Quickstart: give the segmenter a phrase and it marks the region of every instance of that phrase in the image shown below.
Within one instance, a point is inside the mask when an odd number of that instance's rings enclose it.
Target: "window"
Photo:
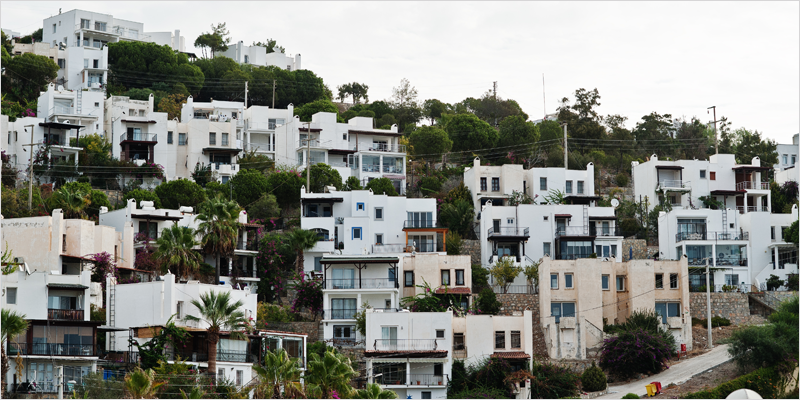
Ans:
[[[783,154],[783,164],[788,164],[788,156],[787,154]]]
[[[376,244],[382,245],[383,243],[383,234],[376,234]]]
[[[168,131],[167,134],[167,143],[169,144],[173,144],[173,133],[172,131]]]
[[[574,288],[573,283],[573,274],[569,273],[570,274],[565,274],[565,287],[566,289],[570,289]]]
[[[60,57],[57,61],[57,65],[58,65],[60,69],[64,69],[65,67],[65,59],[61,58]]]
[[[706,170],[701,170],[699,171],[700,175],[701,180],[702,179],[706,179]]]
[[[53,29],[53,33],[56,33],[57,27],[57,25],[55,24],[52,25]]]
[[[333,298],[335,299],[331,299],[331,319],[353,319],[355,314],[357,310],[357,298],[343,298],[337,299]]]
[[[89,29],[90,27],[90,21],[87,19],[81,19],[81,28],[84,29]]]
[[[505,331],[496,331],[495,334],[495,349],[505,349]]]
[[[678,274],[674,273],[671,273],[670,276],[670,289],[677,289],[679,286]]]
[[[404,287],[413,287],[414,285],[414,275],[413,271],[405,271],[404,274]]]
[[[555,316],[556,323],[559,323],[561,317],[575,317],[575,302],[551,302],[551,316]]]
[[[655,302],[655,310],[661,317],[663,325],[667,323],[667,317],[680,317],[680,303],[674,302]]]
[[[99,59],[94,59],[93,62],[93,68],[99,68]]]
[[[577,181],[577,194],[583,194],[584,192],[584,181]]]
[[[623,276],[617,276],[616,279],[616,287],[617,291],[624,291],[625,289],[625,277]]]
[[[209,145],[216,145],[216,133],[214,132],[209,132]]]
[[[569,181],[566,181],[565,193],[570,194],[572,193],[572,181],[568,180]]]
[[[662,289],[664,288],[663,283],[663,274],[656,274],[655,277],[655,288],[658,289]]]
[[[448,270],[442,270],[441,273],[441,284],[449,286],[450,284],[450,271]]]
[[[84,59],[84,68],[89,68],[89,59]]]
[[[441,339],[445,338],[445,330],[436,330],[436,337],[437,339],[441,338]]]
[[[464,270],[460,269],[455,271],[456,275],[456,285],[465,285],[464,274]]]
[[[421,398],[424,399],[431,399],[432,393],[431,391],[422,391],[421,394]]]
[[[441,363],[435,363],[434,366],[434,376],[443,376],[443,364]],[[444,333],[444,331],[441,332]]]
[[[356,227],[352,228],[352,235],[351,239],[354,240],[359,239],[357,240],[361,240],[362,229],[359,227]]]
[[[390,327],[384,326],[380,328],[382,333],[381,337],[384,345],[392,345],[397,346],[397,326]]]
[[[314,271],[317,272],[322,272],[321,259],[323,257],[319,256],[321,257],[314,257]]]
[[[187,144],[187,140],[186,133],[179,133],[179,140],[178,144],[181,145],[185,145]]]
[[[791,155],[791,163],[793,166],[796,162],[796,155]]]
[[[550,256],[551,252],[551,243],[547,242],[548,243],[543,243],[543,255],[546,256]]]
[[[716,175],[714,171],[710,171],[709,176],[710,176],[710,180],[716,180]]]
[[[523,193],[527,193],[527,181],[523,181]]]
[[[507,218],[507,224],[509,225],[513,225],[514,223],[514,218]]]
[[[739,275],[737,274],[726,274],[725,277],[726,285],[733,286],[738,286],[739,284]]]
[[[602,275],[602,290],[609,290],[609,275]]]
[[[9,304],[15,304],[17,303],[16,298],[17,300],[17,288],[7,288],[6,291],[7,298],[6,303]]]
[[[612,257],[616,257],[617,251],[617,245],[613,244],[609,247],[611,247],[611,252],[610,256]]]
[[[775,226],[771,226],[770,228],[771,234],[771,240],[773,240],[773,242],[776,238],[775,233]]]
[[[464,350],[465,341],[464,340],[464,333],[454,333],[453,336],[453,349],[456,350]]]
[[[100,22],[96,21],[95,24],[95,30],[100,31],[106,31],[107,24],[104,22]]]
[[[229,142],[229,134],[224,132],[222,134],[222,140],[221,145],[226,146],[228,146]]]
[[[349,325],[351,326],[340,326],[342,325],[336,326],[335,324],[334,329],[334,341],[341,343],[343,342],[348,343],[354,343],[356,338],[355,331],[355,326]]]
[[[492,180],[492,191],[498,191],[500,190],[499,177],[493,177]]]
[[[520,331],[511,331],[511,348],[512,348],[516,349],[521,348],[521,338]]]
[[[480,190],[482,191],[486,191],[487,189],[487,180],[485,177],[481,177],[480,180]]]
[[[546,191],[547,189],[547,178],[543,177],[541,177],[540,180],[540,190]]]
[[[556,273],[550,275],[551,289],[558,289],[558,274]]]
[[[184,302],[182,301],[177,301],[177,310],[176,315],[177,313],[177,319],[181,319],[183,318],[184,306]]]
[[[381,207],[376,207],[375,210],[375,220],[383,220],[383,208]]]
[[[357,203],[357,211],[363,211],[365,207],[364,203],[359,203],[361,202]]]
[[[66,253],[67,241],[67,236],[68,235],[64,234],[62,236],[62,252],[65,253]]]
[[[238,386],[242,386],[243,382],[243,371],[241,370],[236,370],[236,385]]]

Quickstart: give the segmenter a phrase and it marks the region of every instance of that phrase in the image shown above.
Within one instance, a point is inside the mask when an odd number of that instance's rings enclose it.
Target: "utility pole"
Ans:
[[[707,348],[709,349],[713,348],[712,339],[712,319],[711,315],[710,294],[710,287],[709,264],[709,258],[706,258],[706,284],[707,292],[706,290],[707,298],[707,325],[708,333]]]
[[[245,88],[244,105],[244,109],[247,109],[248,90],[248,81],[245,81]]]
[[[707,108],[707,110],[709,109],[713,109],[714,122],[713,120],[714,125],[715,143],[715,154],[719,154],[718,143],[718,137],[717,133],[716,124],[718,122],[716,119],[716,106],[712,106]]]
[[[276,81],[277,80],[273,79],[273,83],[272,98],[272,107],[274,110],[275,106],[275,97]]]
[[[23,128],[31,127],[31,139],[30,144],[22,146],[30,146],[31,151],[29,157],[29,176],[28,174],[29,182],[29,187],[28,206],[30,212],[32,209],[32,194],[33,172],[33,168],[34,157],[33,146],[35,145],[34,140],[34,129],[35,125],[28,125]]]
[[[566,123],[562,124],[562,125],[564,133],[564,166],[565,170],[568,169],[568,154],[567,133],[567,125]]]
[[[494,113],[495,115],[494,126],[497,127],[497,80],[493,82],[494,102]]]
[[[64,381],[63,370],[63,366],[58,366],[57,369],[57,381],[58,399],[63,399]]]
[[[310,154],[310,148],[311,134],[310,121],[307,124],[308,129],[307,134],[307,143],[306,172],[307,178],[306,193],[311,193],[310,184],[310,173],[311,173],[310,169],[311,165]]]

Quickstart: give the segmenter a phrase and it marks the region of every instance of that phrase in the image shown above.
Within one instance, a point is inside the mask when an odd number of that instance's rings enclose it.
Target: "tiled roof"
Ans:
[[[496,352],[491,355],[491,358],[515,359],[529,359],[530,355],[520,351],[516,351],[518,352]]]
[[[436,289],[435,294],[471,294],[471,292],[470,288],[466,287],[450,287],[448,288],[442,287]]]

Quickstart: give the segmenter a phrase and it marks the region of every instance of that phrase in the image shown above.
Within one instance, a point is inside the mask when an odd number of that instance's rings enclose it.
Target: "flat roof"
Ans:
[[[179,221],[184,217],[176,216],[163,215],[149,214],[132,214],[131,217],[134,218],[163,221]]]
[[[362,263],[368,264],[385,263],[399,263],[399,257],[336,257],[326,258],[324,255],[320,261],[321,264],[339,264]]]
[[[65,289],[78,289],[82,290],[89,289],[89,287],[87,286],[82,285],[78,284],[58,283],[48,283],[47,286],[48,288]]]
[[[731,168],[734,170],[741,170],[746,171],[750,170],[755,171],[765,171],[772,170],[772,167],[751,166],[749,165],[741,165],[743,166],[738,166]]]
[[[348,130],[348,133],[375,135],[392,136],[401,136],[404,134],[400,133],[381,131],[376,131],[356,130]]]
[[[40,121],[39,126],[50,128],[61,129],[80,129],[85,127],[82,125],[70,124],[66,123],[54,122],[41,122]]]
[[[684,167],[675,165],[656,165],[656,169],[676,170],[680,170],[684,169]]]

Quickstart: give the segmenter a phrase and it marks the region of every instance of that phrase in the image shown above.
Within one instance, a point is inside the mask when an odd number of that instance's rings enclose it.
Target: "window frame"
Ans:
[[[168,131],[167,134],[167,144],[172,144],[174,143],[173,136],[173,131]]]
[[[188,138],[186,133],[179,132],[178,137],[178,145],[181,146],[186,146],[188,141]]]
[[[707,179],[707,171],[704,169],[700,169],[702,170],[699,170],[700,179]]]
[[[584,181],[579,181],[581,180],[577,181],[577,194],[584,194]]]
[[[384,219],[383,207],[376,207],[374,208],[375,214],[375,220],[378,221],[383,221]],[[378,216],[378,215],[380,211],[380,216]]]
[[[494,349],[502,349],[502,350],[506,349],[505,338],[505,331],[495,331],[495,342]],[[500,344],[502,344],[502,347],[499,347]]]
[[[488,191],[487,180],[487,178],[485,177],[480,177],[480,191]]]
[[[574,274],[572,273],[566,273],[564,274],[565,278],[565,289],[574,289]]]
[[[547,178],[545,177],[540,177],[540,190],[546,191],[547,189]]]
[[[216,145],[216,132],[209,132],[209,145]]]
[[[414,272],[412,271],[404,271],[404,287],[414,287]],[[408,279],[410,275],[410,283]]]
[[[512,330],[510,335],[511,343],[511,349],[521,349],[521,332]],[[515,341],[516,338],[516,343]]]
[[[452,282],[449,269],[444,269],[440,270],[440,281],[442,286],[451,286],[451,282]],[[447,278],[445,283],[445,277]]]
[[[382,233],[376,233],[375,236],[375,243],[379,245],[383,245],[383,238],[384,234]]]
[[[572,194],[572,180],[566,180],[565,183],[565,194]]]
[[[436,329],[435,332],[435,338],[438,339],[444,339],[446,331],[443,329]],[[441,337],[440,335],[441,332]]]
[[[659,273],[655,274],[655,289],[664,289],[664,283],[663,279],[664,275],[663,273]]]
[[[670,273],[669,277],[670,279],[670,289],[678,289],[680,288],[679,275],[680,274],[674,273]],[[673,285],[674,282],[674,287]]]
[[[363,240],[363,231],[362,227],[352,227],[351,230],[351,240]],[[356,239],[356,232],[358,232],[358,236]]]
[[[7,287],[6,290],[6,304],[13,305],[11,304],[15,305],[17,304],[18,292],[18,288],[16,287]],[[11,301],[12,299],[12,292],[13,294],[13,301]]]
[[[551,273],[550,276],[550,289],[553,290],[558,290],[559,288],[559,274],[557,273]],[[555,276],[555,281],[553,279]],[[555,282],[555,286],[554,285]]]
[[[709,180],[715,181],[716,179],[716,171],[709,171]]]
[[[357,202],[356,205],[356,211],[361,211],[365,210],[365,203],[361,202]]]
[[[625,292],[626,290],[625,279],[625,275],[619,275],[615,276],[615,287],[617,292]],[[621,283],[621,287],[620,289],[620,285]]]
[[[601,289],[606,291],[610,291],[610,275],[608,274],[602,274],[601,277]]]
[[[456,281],[455,284],[457,286],[464,286],[465,284],[465,270],[463,269],[456,269],[455,272]]]
[[[500,178],[498,177],[492,177],[492,190],[493,192],[497,191],[500,191]]]

